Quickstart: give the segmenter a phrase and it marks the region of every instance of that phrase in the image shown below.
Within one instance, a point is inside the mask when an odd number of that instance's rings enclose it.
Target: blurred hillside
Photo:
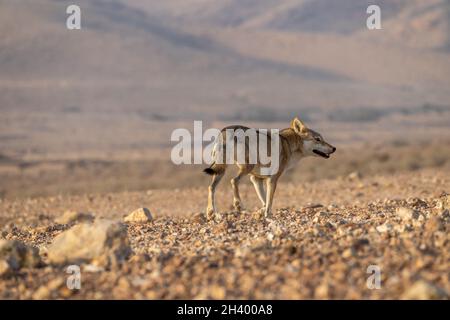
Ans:
[[[450,61],[448,13],[449,2],[442,0],[421,1],[401,0],[381,1],[383,30],[371,31],[366,29],[366,8],[371,1],[351,0],[340,1],[320,0],[226,0],[222,1],[188,0],[157,1],[81,0],[77,2],[82,7],[82,31],[70,31],[65,28],[65,8],[71,1],[39,0],[3,0],[0,5],[0,103],[2,110],[45,110],[77,112],[127,111],[158,120],[168,117],[191,118],[220,118],[224,110],[261,107],[278,110],[299,110],[303,108],[364,107],[389,108],[393,106],[413,108],[427,104],[449,106]]]

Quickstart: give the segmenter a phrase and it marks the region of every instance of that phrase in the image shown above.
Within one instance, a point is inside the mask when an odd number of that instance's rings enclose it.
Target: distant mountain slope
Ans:
[[[370,4],[377,4],[381,7],[383,26],[389,40],[393,43],[432,48],[446,47],[450,39],[450,28],[449,24],[450,10],[450,0],[380,0],[375,2],[370,0],[282,0],[230,0],[216,1],[194,0],[174,0],[168,1],[150,0],[146,1],[136,0],[120,0],[148,12],[155,12],[172,21],[182,24],[209,25],[217,27],[246,27],[294,32],[303,32],[341,34],[350,35],[364,30],[367,16],[366,9]]]
[[[384,22],[383,27],[384,35],[382,40],[386,43],[407,46],[413,48],[446,50],[450,49],[450,0],[432,0],[426,1],[416,0],[414,1],[408,1],[407,5],[403,6],[401,11],[396,15]]]
[[[383,30],[370,32],[365,29],[365,7],[369,1],[349,0],[335,1],[313,0],[226,0],[222,1],[188,0],[157,1],[119,0],[76,1],[82,7],[82,31],[68,31],[65,27],[67,1],[45,0],[5,0],[0,3],[0,106],[3,111],[20,110],[80,110],[88,112],[133,110],[139,114],[163,115],[217,118],[228,112],[245,108],[259,108],[285,110],[309,107],[361,107],[420,106],[427,103],[445,105],[450,101],[448,86],[450,79],[450,55],[441,49],[447,45],[446,14],[447,3],[442,0],[420,1],[393,0],[380,2],[383,12]],[[403,31],[409,24],[418,31]]]

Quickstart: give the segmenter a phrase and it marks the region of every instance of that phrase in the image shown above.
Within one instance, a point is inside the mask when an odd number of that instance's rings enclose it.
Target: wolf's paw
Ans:
[[[206,211],[206,216],[207,220],[212,220],[214,218],[215,214],[215,210],[212,208],[207,208]]]
[[[244,210],[245,210],[245,209],[240,201],[236,200],[233,203],[233,205],[234,209],[238,212],[240,212]]]
[[[257,219],[255,220],[260,220],[264,217],[265,207],[261,207],[263,208],[258,209],[253,212],[253,218]]]
[[[273,219],[273,215],[271,211],[264,210],[266,211],[264,211],[264,216],[266,220],[271,220],[272,217]]]
[[[222,214],[218,212],[216,212],[213,216],[213,218],[215,222],[219,222],[223,221],[224,217],[223,214]]]
[[[274,221],[273,216],[269,216],[271,217],[265,217],[264,221],[269,225],[273,223],[275,223],[275,219]]]

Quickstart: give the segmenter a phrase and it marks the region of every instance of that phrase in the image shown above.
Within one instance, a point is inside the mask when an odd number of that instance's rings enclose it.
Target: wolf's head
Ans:
[[[306,127],[304,123],[296,117],[291,121],[291,127],[297,135],[301,137],[303,145],[303,152],[306,156],[310,155],[315,156],[319,156],[328,159],[332,153],[336,152],[336,148],[325,141],[321,135],[313,130]]]

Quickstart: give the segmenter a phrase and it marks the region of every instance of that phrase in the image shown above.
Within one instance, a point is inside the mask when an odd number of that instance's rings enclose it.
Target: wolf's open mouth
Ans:
[[[322,157],[326,158],[327,159],[330,157],[329,154],[324,153],[318,150],[315,149],[312,151]]]

